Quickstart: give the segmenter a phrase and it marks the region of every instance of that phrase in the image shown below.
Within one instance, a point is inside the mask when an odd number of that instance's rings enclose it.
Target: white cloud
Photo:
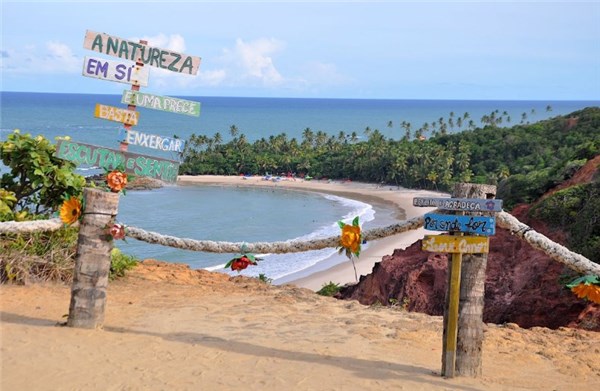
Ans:
[[[247,42],[238,38],[232,48],[224,48],[222,54],[219,58],[215,58],[214,63],[224,71],[227,77],[222,80],[223,83],[231,86],[250,86],[254,85],[269,86],[281,85],[285,80],[282,75],[275,66],[274,56],[282,50],[285,46],[283,42],[270,38],[263,38]]]
[[[75,56],[68,45],[55,41],[48,41],[43,49],[38,49],[38,47],[33,45],[28,45],[18,50],[8,48],[3,52],[2,61],[0,65],[3,72],[19,74],[58,74],[63,73],[67,74],[81,72],[82,62],[82,58]]]

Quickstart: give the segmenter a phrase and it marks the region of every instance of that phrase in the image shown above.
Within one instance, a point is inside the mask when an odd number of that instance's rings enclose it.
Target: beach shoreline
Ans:
[[[239,176],[221,176],[209,175],[193,176],[183,175],[178,177],[177,185],[212,185],[248,187],[278,188],[287,190],[308,191],[336,195],[372,204],[377,203],[395,207],[397,220],[411,219],[434,209],[430,208],[413,207],[412,202],[413,197],[434,196],[447,196],[443,193],[421,190],[414,190],[396,187],[348,181],[291,179],[287,178],[278,181],[264,180],[262,176],[243,177]],[[337,254],[310,267],[275,280],[273,284],[291,284],[316,291],[326,284],[332,282],[342,286],[356,282],[355,272],[351,261],[345,257]],[[365,246],[355,264],[358,277],[369,274],[376,263],[381,261],[383,256],[392,254],[395,249],[404,249],[423,237],[426,232],[422,228],[370,242]]]

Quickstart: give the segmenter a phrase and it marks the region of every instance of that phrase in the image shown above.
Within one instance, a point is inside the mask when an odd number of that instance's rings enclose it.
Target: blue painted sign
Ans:
[[[424,227],[426,230],[450,232],[460,232],[472,234],[478,234],[487,236],[495,234],[495,218],[486,216],[471,216],[447,215],[428,213],[424,217]]]
[[[476,199],[454,198],[429,198],[415,197],[413,200],[413,206],[422,207],[434,207],[445,210],[476,212],[498,212],[502,211],[502,200],[494,199]]]

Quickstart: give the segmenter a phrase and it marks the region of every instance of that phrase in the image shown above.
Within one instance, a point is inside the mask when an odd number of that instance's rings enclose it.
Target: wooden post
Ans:
[[[84,188],[84,202],[85,208],[79,231],[75,265],[67,325],[71,327],[86,328],[96,328],[101,326],[104,320],[104,313],[110,265],[110,253],[113,247],[113,242],[106,239],[107,228],[117,214],[118,208],[119,194],[92,188]]]
[[[128,144],[126,140],[121,140],[120,143],[120,150],[124,152],[128,151]],[[138,84],[134,84],[131,88],[132,91],[138,91],[140,90],[140,86]],[[136,66],[143,67],[144,63],[142,62],[141,58],[138,58],[136,62]],[[123,123],[126,133],[131,129],[131,125],[129,124]],[[136,105],[128,104],[128,110],[136,111]],[[139,43],[141,44],[146,45],[149,43],[145,40],[140,40]]]
[[[452,253],[451,262],[449,266],[449,279],[448,300],[446,321],[447,325],[444,329],[445,333],[445,344],[442,367],[442,375],[446,377],[451,378],[455,376],[456,349],[457,343],[458,318],[459,310],[460,284],[462,257],[462,253]]]
[[[456,348],[455,375],[475,377],[481,376],[482,372],[483,319],[483,314],[487,260],[487,253],[483,254],[464,254],[460,276],[460,299]],[[496,186],[465,183],[455,185],[453,196],[459,198],[473,198],[494,199],[496,194]],[[444,346],[444,357],[449,346]],[[446,326],[446,314],[443,320]]]

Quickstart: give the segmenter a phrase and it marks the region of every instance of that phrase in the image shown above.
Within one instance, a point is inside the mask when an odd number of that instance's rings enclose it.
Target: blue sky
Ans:
[[[88,78],[81,75],[84,56],[111,58],[82,48],[86,29],[130,40],[148,39],[149,45],[201,57],[200,71],[195,77],[151,68],[149,84],[142,91],[156,94],[194,96],[288,97],[418,99],[600,100],[600,2],[523,2],[445,1],[423,2],[392,1],[350,2],[201,1],[171,2],[12,1],[2,0],[2,38],[0,51],[3,91],[75,92],[121,94],[124,84]]]

